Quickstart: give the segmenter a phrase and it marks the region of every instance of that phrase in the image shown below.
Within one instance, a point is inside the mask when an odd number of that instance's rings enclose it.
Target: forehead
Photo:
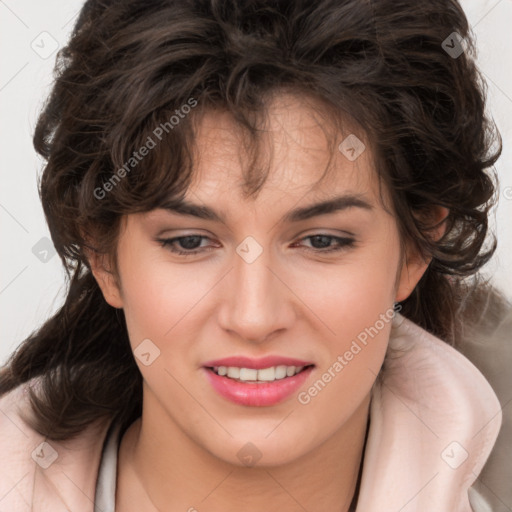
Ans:
[[[253,200],[260,196],[281,194],[309,193],[311,197],[326,197],[340,191],[351,193],[379,194],[378,178],[374,168],[372,154],[364,133],[346,120],[336,121],[325,111],[325,107],[313,100],[301,98],[294,95],[282,94],[269,101],[265,111],[258,121],[256,136],[250,136],[227,111],[205,111],[195,124],[194,158],[194,177],[188,193],[200,193],[216,196],[225,195],[232,197],[234,193],[243,196],[248,182],[254,183],[264,181],[261,191],[253,195]]]

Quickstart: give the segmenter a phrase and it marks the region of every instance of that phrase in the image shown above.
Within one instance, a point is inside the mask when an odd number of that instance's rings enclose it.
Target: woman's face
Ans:
[[[257,199],[243,199],[240,189],[242,167],[247,161],[240,150],[239,131],[226,114],[212,113],[202,119],[197,137],[197,178],[186,194],[186,202],[196,204],[196,212],[211,212],[209,218],[163,209],[125,216],[118,247],[119,291],[102,271],[94,271],[109,303],[124,310],[131,344],[144,381],[144,418],[150,418],[163,429],[179,430],[200,447],[226,462],[241,465],[248,456],[270,465],[289,462],[314,449],[344,429],[363,405],[367,407],[369,394],[384,359],[390,333],[392,304],[408,296],[427,265],[409,254],[407,267],[400,268],[400,246],[396,220],[381,205],[378,179],[371,165],[370,150],[356,146],[351,152],[351,137],[334,156],[335,172],[321,183],[316,183],[328,160],[327,140],[313,110],[292,97],[283,96],[271,103],[265,152],[273,155],[269,177]],[[337,201],[337,208],[310,208],[325,201]],[[351,135],[345,132],[338,143]],[[192,253],[184,256],[172,250]]]

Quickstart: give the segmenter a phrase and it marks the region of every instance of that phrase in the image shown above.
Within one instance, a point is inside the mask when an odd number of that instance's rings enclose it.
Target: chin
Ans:
[[[229,438],[228,443],[224,442],[220,445],[204,447],[215,457],[231,465],[242,467],[256,467],[260,468],[281,466],[294,462],[302,456],[308,451],[303,439],[302,440],[300,435],[294,436],[286,435],[286,439],[282,436],[273,433],[267,438],[264,437],[272,430],[268,430],[265,435],[257,436],[244,436]]]

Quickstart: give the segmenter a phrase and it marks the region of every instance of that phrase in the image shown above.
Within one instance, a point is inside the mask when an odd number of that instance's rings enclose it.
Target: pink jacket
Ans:
[[[364,462],[357,512],[491,512],[485,500],[472,486],[490,454],[501,426],[502,414],[498,398],[480,371],[462,354],[397,313],[394,320],[390,348],[407,350],[402,357],[389,359],[374,386],[370,410],[371,420]],[[108,421],[98,428],[89,427],[74,440],[66,442],[48,440],[29,428],[19,415],[27,406],[24,384],[0,398],[0,512],[93,512],[96,482],[103,444],[109,425]],[[43,445],[43,449],[55,451],[55,460],[45,469],[37,463],[37,454],[45,440],[51,446]]]

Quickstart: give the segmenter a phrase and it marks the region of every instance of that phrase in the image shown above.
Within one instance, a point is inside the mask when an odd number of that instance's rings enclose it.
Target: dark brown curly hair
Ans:
[[[334,117],[350,120],[370,142],[379,179],[389,189],[402,240],[411,240],[432,261],[413,293],[401,305],[402,314],[449,343],[457,344],[457,318],[474,318],[470,298],[488,285],[470,280],[494,253],[496,241],[488,238],[488,217],[497,192],[492,167],[501,153],[501,138],[485,113],[485,85],[474,61],[474,44],[464,12],[456,0],[315,0],[88,0],[84,5],[68,44],[58,53],[53,90],[39,118],[34,135],[35,150],[47,161],[40,182],[40,195],[53,241],[67,271],[69,286],[64,306],[19,346],[0,373],[0,394],[36,377],[40,385],[29,393],[35,415],[31,426],[50,439],[71,438],[89,424],[108,417],[127,425],[142,413],[142,379],[131,350],[123,313],[107,304],[91,272],[85,248],[111,256],[115,275],[116,243],[122,215],[154,209],[185,192],[193,175],[194,119],[213,108],[231,112],[250,141],[258,142],[258,119],[264,113],[268,98],[282,89],[292,89],[299,97],[316,99]],[[165,126],[158,146],[119,177],[121,169],[161,126]],[[439,240],[432,237],[429,213],[435,206],[447,207],[446,232]],[[256,194],[267,177],[262,169],[254,165],[245,173],[247,194]]]

